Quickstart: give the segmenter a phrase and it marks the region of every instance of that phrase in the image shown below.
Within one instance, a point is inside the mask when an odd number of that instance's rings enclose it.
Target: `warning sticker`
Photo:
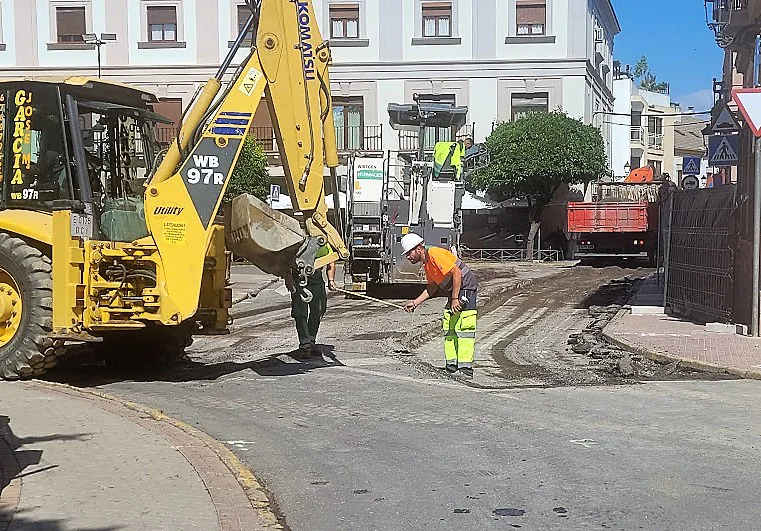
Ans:
[[[255,90],[257,83],[261,80],[262,76],[261,72],[254,68],[250,68],[248,72],[244,77],[241,82],[239,89],[242,92],[247,96],[251,96]]]
[[[163,230],[164,238],[168,243],[177,244],[185,244],[187,235],[187,227],[186,223],[178,222],[168,222],[163,223]]]

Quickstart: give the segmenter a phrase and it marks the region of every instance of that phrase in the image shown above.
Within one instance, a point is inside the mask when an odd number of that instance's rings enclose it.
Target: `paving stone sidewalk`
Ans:
[[[33,382],[1,382],[0,387],[0,531],[42,530],[51,531],[78,530],[97,531],[122,530],[251,530],[265,527],[247,495],[232,472],[212,449],[213,444],[200,432],[183,429],[155,412],[129,407],[116,400],[80,392],[71,388]]]
[[[736,334],[709,331],[705,325],[684,320],[676,316],[663,313],[663,289],[656,276],[650,276],[642,285],[638,293],[630,302],[630,309],[625,309],[604,329],[604,335],[614,343],[657,359],[666,360],[679,360],[683,365],[706,370],[727,372],[740,377],[761,379],[761,339]]]

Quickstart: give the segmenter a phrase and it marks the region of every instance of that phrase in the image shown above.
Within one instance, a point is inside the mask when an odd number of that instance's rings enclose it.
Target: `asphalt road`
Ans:
[[[197,426],[227,444],[252,468],[270,492],[292,531],[376,530],[547,529],[757,529],[761,508],[755,498],[761,484],[757,454],[761,439],[761,414],[754,405],[761,383],[748,381],[702,381],[572,386],[526,389],[480,389],[461,384],[392,347],[408,316],[356,301],[333,298],[321,341],[332,346],[321,361],[300,362],[287,354],[295,344],[286,302],[273,295],[251,303],[230,338],[204,339],[193,346],[193,362],[155,381],[129,381],[95,366],[54,373],[53,378],[90,386],[159,408]],[[517,345],[522,345],[521,360],[527,364],[541,352],[531,341],[506,343],[503,353],[515,359]],[[554,344],[569,331],[556,323],[540,332]],[[527,314],[525,293],[517,306]],[[427,319],[440,311],[433,301]],[[565,311],[560,304],[546,312]]]

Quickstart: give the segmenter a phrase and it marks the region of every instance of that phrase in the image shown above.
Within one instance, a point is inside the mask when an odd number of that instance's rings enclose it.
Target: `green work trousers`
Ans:
[[[443,317],[443,328],[445,333],[444,346],[446,365],[451,368],[472,368],[475,351],[475,342],[477,319],[477,310],[465,310],[454,314],[450,309],[445,309]]]
[[[321,319],[325,313],[327,306],[327,296],[325,282],[323,278],[322,271],[318,270],[312,275],[308,277],[307,284],[307,288],[313,295],[312,301],[308,303],[303,302],[300,297],[299,291],[291,293],[291,315],[294,319],[299,340],[299,348],[308,349],[314,346]]]

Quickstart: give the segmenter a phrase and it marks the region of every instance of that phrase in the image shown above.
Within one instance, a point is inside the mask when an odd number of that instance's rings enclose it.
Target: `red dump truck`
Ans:
[[[644,183],[620,182],[603,182],[597,183],[593,202],[567,202],[567,258],[622,257],[647,258],[651,263],[655,262],[658,243],[659,205],[659,191],[666,181],[653,181]]]
[[[559,188],[550,204],[543,210],[542,219],[543,244],[562,251],[566,259],[576,259],[598,257],[623,257],[646,258],[653,263],[657,257],[660,198],[669,196],[665,189],[675,186],[665,174],[662,178],[655,178],[651,167],[635,169],[623,182],[599,182],[592,185],[590,203],[573,199],[584,196],[583,192],[570,190],[567,186]]]

